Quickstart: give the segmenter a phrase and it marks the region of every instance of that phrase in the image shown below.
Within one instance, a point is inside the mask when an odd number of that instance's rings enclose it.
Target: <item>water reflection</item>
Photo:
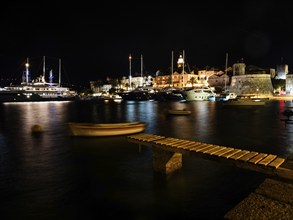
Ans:
[[[265,177],[260,174],[193,157],[183,156],[183,169],[167,179],[163,179],[152,171],[152,149],[127,142],[126,137],[80,138],[68,136],[66,123],[70,121],[91,122],[106,122],[145,121],[148,125],[145,132],[148,133],[241,148],[287,156],[293,153],[293,124],[286,128],[280,120],[282,111],[292,104],[287,102],[272,102],[262,108],[223,108],[216,102],[146,102],[99,103],[76,102],[60,103],[32,103],[0,105],[0,171],[1,205],[1,214],[12,219],[26,218],[31,219],[60,219],[60,215],[64,219],[125,217],[129,219],[162,219],[172,218],[201,219],[205,217],[212,219],[218,219],[259,185]],[[191,109],[192,114],[187,116],[171,116],[166,114],[165,109]],[[34,124],[43,125],[44,133],[39,136],[32,136],[29,131]]]

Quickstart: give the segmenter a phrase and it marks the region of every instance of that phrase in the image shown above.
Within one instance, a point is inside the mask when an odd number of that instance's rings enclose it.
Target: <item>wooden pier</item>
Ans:
[[[127,141],[151,147],[153,148],[153,166],[154,170],[167,174],[179,169],[182,167],[182,155],[187,155],[217,161],[242,168],[260,172],[273,176],[293,180],[293,161],[271,154],[260,152],[251,151],[205,143],[200,142],[161,136],[143,133],[127,136]]]

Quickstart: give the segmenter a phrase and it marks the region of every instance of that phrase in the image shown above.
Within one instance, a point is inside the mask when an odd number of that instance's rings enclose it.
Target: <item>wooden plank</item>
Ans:
[[[195,142],[195,143],[184,148],[184,149],[189,150],[190,150],[197,147],[201,146],[205,143],[199,142]]]
[[[185,140],[178,139],[178,140],[167,143],[164,144],[167,146],[172,146],[172,147],[176,145],[177,144],[179,144],[185,141]]]
[[[153,138],[149,138],[148,137],[147,142],[157,141],[156,140],[164,139],[166,137],[151,137]]]
[[[277,156],[275,155],[269,154],[271,155],[269,155],[260,161],[259,160],[258,164],[266,166],[267,165],[274,160]]]
[[[235,149],[233,150],[221,155],[221,157],[229,158],[235,154],[241,151],[240,149]]]
[[[186,143],[178,146],[178,148],[185,149],[189,148],[191,146],[195,145],[195,142],[193,141],[189,141],[189,143]]]
[[[146,134],[142,135],[144,134],[141,135],[134,138],[137,140],[141,140],[143,141],[150,142],[156,140],[162,139],[165,137],[161,136]]]
[[[266,166],[277,168],[286,160],[283,158],[278,157],[276,158],[271,162]]]
[[[222,150],[215,153],[214,155],[218,156],[222,156],[224,154],[233,150],[235,149],[233,148],[227,147],[229,148],[226,148]]]
[[[250,152],[244,156],[238,159],[238,160],[246,162],[247,161],[259,154],[260,153],[252,151]]]
[[[209,153],[211,154],[209,155],[215,155],[219,154],[225,150],[226,149],[228,148],[223,146],[222,146],[218,146],[221,147],[219,149]]]
[[[248,154],[250,151],[245,150],[241,150],[241,151],[237,153],[230,157],[230,159],[238,160],[240,158]]]
[[[213,146],[209,144],[205,144],[205,145],[200,147],[195,150],[197,152],[203,153],[204,150],[209,149],[211,148],[209,147]]]
[[[211,145],[205,148],[200,150],[199,152],[205,153],[210,150],[211,150],[217,147],[216,145]]]
[[[264,153],[259,153],[259,154],[252,158],[253,159],[248,160],[249,163],[253,163],[256,164],[268,155]]]
[[[175,138],[166,138],[161,140],[155,141],[154,142],[155,144],[159,144],[162,145],[169,142],[176,140]]]
[[[182,140],[182,142],[177,142],[179,143],[172,144],[172,147],[176,147],[186,144],[190,143],[190,141],[186,140]]]
[[[159,142],[163,144],[175,141],[179,140],[180,139],[170,138],[165,138],[164,140],[160,141]]]
[[[194,147],[190,148],[190,151],[194,151],[197,152],[202,149],[208,146],[210,144],[207,144],[203,143],[199,145]]]
[[[215,147],[205,151],[203,152],[207,154],[211,154],[211,155],[216,152],[217,152],[222,149],[224,148],[220,146],[216,146],[215,144]]]
[[[190,145],[194,144],[190,141],[189,143],[185,143],[177,146],[177,148],[184,149]]]
[[[142,133],[142,134],[137,137],[139,138],[154,139],[160,138],[158,139],[165,138],[164,136],[160,136],[151,134]]]
[[[190,149],[198,146],[204,144],[200,142],[193,142],[192,144],[184,146],[183,149],[187,150],[191,150]]]
[[[191,145],[187,145],[189,146],[184,147],[184,149],[188,150],[192,150],[191,149],[199,146],[203,144],[202,142],[195,142]]]
[[[137,139],[137,140],[142,138],[143,137],[148,135],[143,133],[142,134],[138,134],[129,136],[126,137],[132,139]]]

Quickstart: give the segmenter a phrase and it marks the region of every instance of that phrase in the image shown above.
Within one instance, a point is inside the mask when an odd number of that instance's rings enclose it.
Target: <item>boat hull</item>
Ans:
[[[32,102],[51,101],[75,101],[77,98],[78,97],[74,95],[72,96],[59,96],[55,94],[50,95],[46,96],[42,96],[36,93],[31,94],[29,95],[25,93],[17,92],[5,92],[1,91],[0,94],[0,103],[11,102]]]
[[[224,106],[264,106],[266,102],[263,100],[239,100],[235,99],[237,100],[233,100],[223,101],[222,104]]]
[[[70,134],[73,136],[86,136],[90,137],[105,136],[111,136],[126,135],[130,134],[139,133],[145,130],[146,126],[147,125],[143,122],[132,122],[128,123],[119,123],[105,124],[83,123],[68,123],[69,128],[70,130]]]

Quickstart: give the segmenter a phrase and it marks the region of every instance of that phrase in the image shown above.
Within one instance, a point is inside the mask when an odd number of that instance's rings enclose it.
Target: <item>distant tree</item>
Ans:
[[[86,88],[87,89],[84,89],[79,93],[85,96],[92,95],[93,93],[94,92],[90,89]]]
[[[191,77],[190,80],[191,85],[193,86],[196,79],[194,78],[196,77]]]

